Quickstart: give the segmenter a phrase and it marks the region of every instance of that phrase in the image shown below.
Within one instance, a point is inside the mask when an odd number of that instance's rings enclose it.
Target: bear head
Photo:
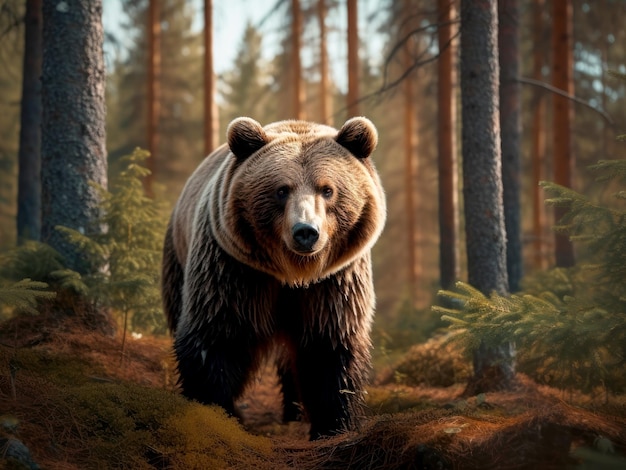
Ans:
[[[386,217],[386,206],[382,186],[370,156],[377,145],[377,130],[368,119],[361,117],[351,118],[338,131],[331,127],[303,121],[283,121],[263,127],[252,118],[236,118],[228,127],[228,146],[232,155],[222,170],[219,195],[212,205],[216,209],[211,225],[221,246],[239,261],[272,275],[285,284],[296,286],[306,285],[326,277],[368,252],[381,233]]]

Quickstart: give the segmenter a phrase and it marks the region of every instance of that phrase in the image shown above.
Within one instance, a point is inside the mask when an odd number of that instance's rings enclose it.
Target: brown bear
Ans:
[[[374,304],[370,251],[382,230],[386,216],[386,203],[380,180],[370,156],[377,145],[377,130],[369,120],[360,116],[347,121],[339,131],[328,126],[303,121],[282,121],[264,126],[245,116],[231,121],[227,133],[228,143],[210,154],[190,177],[173,212],[165,237],[162,290],[165,310],[172,333],[183,395],[206,404],[217,404],[236,416],[235,402],[255,371],[271,351],[278,351],[278,368],[282,389],[285,420],[297,419],[302,409],[310,423],[311,439],[350,429],[359,413],[370,363],[370,333]]]

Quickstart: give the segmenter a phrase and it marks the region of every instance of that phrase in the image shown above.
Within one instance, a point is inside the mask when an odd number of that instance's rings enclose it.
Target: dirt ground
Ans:
[[[463,383],[446,387],[402,386],[390,381],[369,387],[366,410],[358,430],[312,443],[307,440],[308,427],[306,423],[281,424],[280,394],[274,369],[268,365],[261,372],[238,403],[244,419],[244,428],[250,434],[267,438],[271,444],[272,452],[257,468],[338,469],[444,469],[490,469],[541,468],[626,469],[626,400],[624,396],[606,397],[602,394],[587,396],[539,386],[527,377],[519,376],[517,390],[462,398]],[[49,443],[58,441],[54,424],[38,422],[32,411],[37,405],[39,416],[46,411],[41,409],[41,392],[32,389],[40,384],[50,387],[47,394],[62,393],[50,385],[66,374],[89,375],[81,378],[94,383],[127,383],[164,391],[171,396],[178,394],[170,338],[128,338],[122,354],[121,338],[103,336],[80,328],[70,322],[48,322],[31,317],[0,324],[0,415],[6,418],[15,416],[21,427],[15,434],[29,449],[41,468],[81,468],[80,462],[56,462]],[[80,365],[71,373],[51,359],[57,357],[79,358],[94,366],[86,372]],[[181,468],[171,464],[154,464],[154,459],[139,468]],[[16,367],[14,357],[30,357],[35,354],[29,363]],[[41,374],[59,374],[46,380],[37,375],[36,367],[42,367]],[[5,426],[0,438],[13,432]],[[232,464],[232,468],[246,468],[245,464]],[[119,463],[115,468],[134,468]],[[36,354],[45,355],[45,360],[36,359]],[[0,458],[0,468],[15,468],[4,466]]]

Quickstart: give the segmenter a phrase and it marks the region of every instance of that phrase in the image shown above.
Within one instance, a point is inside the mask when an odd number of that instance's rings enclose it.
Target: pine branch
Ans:
[[[48,284],[41,282],[33,281],[30,279],[24,279],[5,287],[0,287],[0,303],[12,307],[20,312],[36,315],[39,313],[36,308],[39,300],[51,299],[56,296],[56,292],[47,291]]]

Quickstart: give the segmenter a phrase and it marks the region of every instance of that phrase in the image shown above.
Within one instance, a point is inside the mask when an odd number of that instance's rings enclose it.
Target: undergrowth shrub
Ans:
[[[114,181],[110,192],[101,187],[96,187],[102,194],[102,218],[96,222],[106,228],[101,234],[87,236],[67,227],[57,227],[87,257],[93,261],[92,265],[104,267],[96,273],[83,275],[66,267],[62,256],[48,244],[32,241],[0,255],[0,279],[7,279],[13,282],[27,279],[47,284],[51,290],[58,293],[51,309],[80,315],[82,311],[106,310],[112,311],[126,332],[127,326],[136,331],[160,334],[166,332],[166,324],[161,308],[159,287],[162,240],[166,224],[165,211],[161,203],[145,196],[142,180],[150,173],[142,164],[149,154],[137,148],[132,154],[120,159],[126,166]],[[43,288],[43,284],[26,284],[22,281],[20,285],[13,285],[13,301],[18,301],[16,289],[22,289],[22,306],[35,308],[37,300],[50,299],[48,294],[33,295]],[[0,303],[3,303],[3,292],[0,286]]]
[[[165,333],[166,327],[160,297],[160,266],[162,254],[162,241],[166,223],[164,207],[157,201],[145,195],[143,180],[151,172],[141,164],[150,154],[138,148],[132,154],[119,160],[127,166],[113,182],[111,191],[98,187],[102,195],[103,215],[99,223],[107,228],[104,232],[93,236],[87,236],[75,230],[64,227],[58,227],[71,242],[106,269],[82,277],[89,290],[89,296],[120,315],[124,331],[129,327],[136,331],[155,333]]]
[[[460,304],[459,308],[433,307],[456,334],[455,338],[466,348],[473,349],[482,341],[488,346],[500,344],[504,341],[515,341],[518,352],[518,369],[528,373],[541,382],[567,389],[578,389],[588,392],[600,386],[613,393],[622,393],[626,387],[626,247],[626,190],[622,188],[626,181],[626,160],[600,161],[590,169],[601,173],[597,180],[604,184],[617,184],[613,204],[604,204],[593,200],[570,189],[551,183],[542,184],[552,196],[547,203],[567,207],[567,212],[555,228],[568,234],[572,240],[586,248],[585,256],[574,267],[554,269],[528,278],[524,284],[524,292],[518,295],[503,296],[496,294],[486,296],[467,284],[457,283],[455,291],[440,291],[442,297]]]

